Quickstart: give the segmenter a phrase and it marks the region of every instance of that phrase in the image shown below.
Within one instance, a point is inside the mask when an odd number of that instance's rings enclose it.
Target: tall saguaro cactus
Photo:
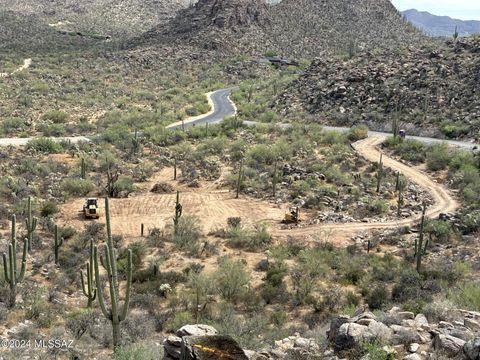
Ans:
[[[81,179],[86,179],[86,165],[85,160],[83,157],[81,160]]]
[[[95,300],[97,292],[94,281],[95,281],[94,276],[94,247],[93,240],[90,240],[90,257],[86,267],[86,282],[83,274],[83,270],[80,274],[81,276],[81,282],[83,294],[88,298],[87,304],[87,308],[91,308],[94,300]]]
[[[420,272],[421,268],[422,261],[422,257],[426,252],[426,248],[428,244],[428,242],[424,245],[423,246],[424,235],[425,221],[426,205],[424,201],[423,205],[421,221],[420,227],[420,231],[419,236],[418,243],[417,245],[417,240],[415,240],[415,248],[416,264],[416,268],[417,272]]]
[[[182,215],[183,209],[183,208],[180,202],[179,191],[177,191],[176,198],[175,211],[175,215],[173,219],[174,225],[174,234],[177,235],[179,221]]]
[[[128,313],[130,299],[132,278],[132,253],[130,249],[128,251],[127,274],[127,280],[125,298],[123,306],[120,306],[117,266],[116,253],[113,243],[111,232],[109,208],[109,202],[107,197],[105,200],[105,210],[107,233],[107,239],[105,247],[105,261],[101,256],[99,261],[98,246],[94,246],[93,250],[95,279],[97,295],[101,310],[103,314],[112,323],[113,341],[114,350],[118,347],[120,339],[120,323],[125,320]],[[100,277],[99,263],[101,261],[105,265],[109,286],[111,308],[107,307]]]
[[[64,240],[63,237],[59,238],[58,233],[58,227],[56,224],[54,227],[54,257],[55,265],[59,266],[59,250],[62,245]]]
[[[10,290],[9,307],[13,308],[16,304],[17,284],[21,282],[24,278],[26,269],[26,260],[28,249],[28,239],[24,239],[22,261],[21,263],[20,272],[18,272],[17,262],[16,235],[16,218],[14,214],[12,217],[11,242],[8,247],[8,262],[6,253],[2,254],[3,261],[4,275],[5,280],[9,285]]]
[[[380,159],[378,165],[377,181],[377,185],[376,192],[379,193],[380,191],[381,183],[383,175],[383,155],[381,152],[380,157]]]
[[[238,173],[238,176],[236,190],[236,197],[234,198],[238,199],[239,197],[240,189],[242,184],[243,172],[243,158],[240,162]]]
[[[31,249],[33,237],[33,234],[36,228],[37,224],[37,218],[32,216],[31,199],[31,197],[28,197],[27,204],[27,216],[25,220],[26,224],[27,235],[28,243],[28,250],[30,253]]]

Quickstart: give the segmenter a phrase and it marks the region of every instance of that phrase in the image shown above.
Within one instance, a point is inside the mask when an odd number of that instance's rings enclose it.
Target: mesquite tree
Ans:
[[[127,280],[125,298],[123,306],[120,306],[117,266],[116,251],[114,247],[111,232],[108,197],[105,200],[105,210],[107,233],[107,238],[105,246],[105,258],[101,257],[98,252],[98,247],[94,245],[94,267],[96,288],[98,300],[102,313],[112,324],[113,343],[114,351],[118,347],[120,340],[120,323],[125,320],[128,313],[130,299],[132,278],[132,251],[128,249],[127,274]],[[102,285],[100,278],[99,257],[107,272],[107,277],[109,285],[110,301],[110,308],[108,308],[106,303]]]

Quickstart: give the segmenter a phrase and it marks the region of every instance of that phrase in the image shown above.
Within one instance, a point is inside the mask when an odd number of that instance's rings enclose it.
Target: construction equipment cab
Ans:
[[[84,204],[83,209],[84,214],[86,219],[90,218],[97,219],[100,217],[100,213],[98,205],[97,198],[88,198],[87,200],[86,198],[86,203]]]
[[[285,216],[282,222],[288,224],[294,223],[296,224],[300,221],[299,214],[299,207],[290,207],[288,212],[284,214],[286,215]]]

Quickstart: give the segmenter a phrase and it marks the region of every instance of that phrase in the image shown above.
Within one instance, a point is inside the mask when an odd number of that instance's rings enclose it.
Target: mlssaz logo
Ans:
[[[35,340],[35,348],[39,348],[58,349],[64,349],[71,348],[73,345],[73,340],[52,339],[45,340],[41,339],[42,340]]]

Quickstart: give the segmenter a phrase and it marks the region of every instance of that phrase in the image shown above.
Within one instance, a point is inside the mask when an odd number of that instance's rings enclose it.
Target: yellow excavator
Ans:
[[[100,216],[100,210],[98,206],[98,202],[97,198],[87,198],[85,203],[83,206],[83,212],[86,219],[98,219]]]
[[[299,207],[290,207],[288,212],[286,213],[282,222],[282,223],[287,224],[298,224],[300,221],[300,211]]]

